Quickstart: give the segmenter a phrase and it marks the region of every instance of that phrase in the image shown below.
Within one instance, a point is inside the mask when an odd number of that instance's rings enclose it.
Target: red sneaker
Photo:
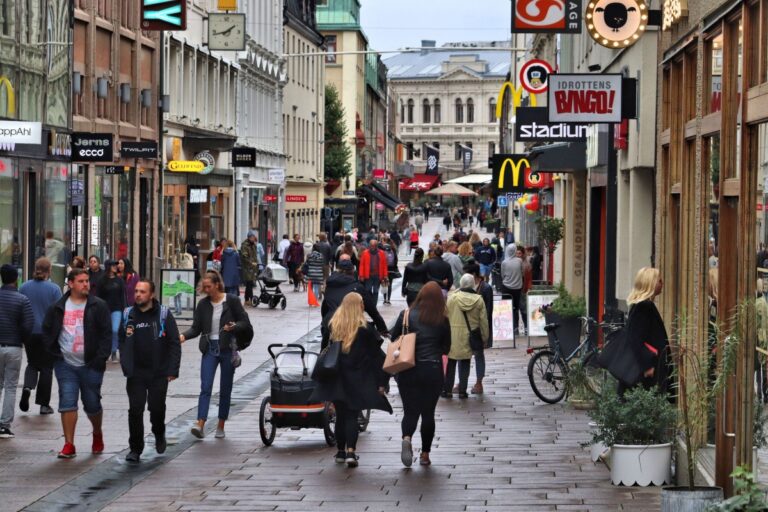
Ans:
[[[74,444],[66,442],[61,451],[58,454],[58,458],[63,459],[70,459],[76,457],[76,450]]]
[[[98,434],[98,435],[94,433],[93,437],[92,450],[92,454],[101,454],[104,450],[103,434]]]

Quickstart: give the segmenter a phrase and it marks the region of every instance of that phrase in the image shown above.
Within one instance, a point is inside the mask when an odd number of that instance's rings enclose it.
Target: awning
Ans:
[[[377,190],[367,185],[363,185],[359,189],[362,193],[376,201],[381,203],[387,208],[394,211],[396,207],[400,205],[400,201],[394,201],[388,197],[387,197],[382,194]]]
[[[400,204],[403,202],[399,198],[390,193],[388,189],[380,184],[374,180],[370,184],[374,190],[378,191],[382,195],[390,200],[396,204]]]
[[[400,190],[415,191],[419,191],[421,192],[430,190],[435,187],[436,184],[439,179],[439,175],[415,174],[413,178],[405,178],[401,180],[399,186]]]
[[[492,181],[492,174],[470,174],[468,175],[459,177],[447,181],[447,183],[454,183],[456,184],[467,185],[486,184]]]
[[[561,142],[535,147],[530,150],[529,155],[533,171],[538,172],[574,173],[586,170],[586,143],[582,141],[580,142]]]

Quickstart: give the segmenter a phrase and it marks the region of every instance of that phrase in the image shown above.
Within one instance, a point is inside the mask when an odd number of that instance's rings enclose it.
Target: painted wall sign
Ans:
[[[298,202],[305,203],[307,200],[307,196],[305,195],[286,195],[286,202]]]
[[[522,142],[557,142],[580,141],[586,140],[588,124],[558,123],[549,123],[547,107],[521,107],[516,110],[515,140]]]
[[[555,123],[563,122],[584,123],[619,123],[622,118],[622,74],[605,74],[601,75],[591,74],[555,74],[550,79],[548,103],[549,121]]]
[[[100,162],[109,162],[113,161],[113,149],[114,147],[113,134],[96,134],[80,132],[76,132],[72,134],[72,160],[76,162],[83,162],[87,161]]]
[[[121,157],[126,158],[135,158],[156,159],[158,156],[158,147],[156,142],[152,141],[126,141],[121,143]]]
[[[505,97],[505,92],[509,89],[511,90],[512,104],[512,111],[514,112],[522,103],[523,87],[516,88],[516,86],[510,82],[505,82],[502,86],[497,98],[496,109],[496,118],[498,119],[502,117]],[[529,96],[529,102],[530,106],[537,106],[536,97],[534,94]]]
[[[688,12],[687,0],[666,0],[663,2],[662,15],[662,30],[667,30],[677,23],[685,16],[687,16]]]
[[[521,67],[519,75],[520,85],[531,94],[537,94],[546,93],[548,86],[548,77],[554,73],[553,67],[546,61],[538,59],[534,59],[527,62]]]
[[[646,30],[648,22],[648,7],[645,0],[590,0],[586,10],[587,31],[597,43],[608,48],[616,48],[632,46]]]
[[[247,147],[238,147],[232,149],[232,167],[255,167],[256,163],[256,149]]]
[[[32,144],[39,145],[42,141],[42,124],[38,122],[4,121],[0,121],[0,149],[12,151],[15,149],[15,144]]]
[[[517,192],[534,191],[541,187],[543,181],[540,174],[532,172],[530,162],[526,154],[497,154],[492,157],[492,188],[494,192]]]
[[[512,0],[512,16],[511,33],[581,33],[581,19],[582,4],[581,0]]]
[[[186,0],[142,0],[141,11],[141,28],[145,30],[186,30]]]
[[[206,164],[200,161],[185,161],[173,160],[168,162],[167,167],[169,171],[176,172],[189,172],[200,173],[206,166]]]

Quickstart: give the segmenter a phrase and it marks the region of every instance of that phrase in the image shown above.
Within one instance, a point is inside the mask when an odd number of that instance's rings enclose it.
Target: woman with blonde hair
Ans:
[[[466,241],[461,243],[458,247],[458,255],[463,267],[469,264],[475,263],[474,252],[472,246],[469,242]]]
[[[382,370],[385,356],[381,349],[381,340],[375,330],[367,324],[364,315],[364,305],[362,295],[353,292],[346,295],[331,319],[329,325],[331,343],[341,343],[341,351],[337,375],[332,379],[320,381],[309,401],[328,401],[333,402],[336,414],[335,433],[338,450],[334,460],[338,463],[346,463],[348,467],[357,467],[359,458],[356,452],[358,433],[358,417],[361,411],[369,409],[378,409],[392,413],[392,408],[383,393],[388,377]]]
[[[663,286],[663,281],[658,269],[650,267],[645,267],[639,270],[635,278],[633,289],[626,300],[629,308],[627,323],[627,331],[630,337],[630,345],[642,371],[642,377],[637,384],[649,389],[655,386],[662,392],[668,392],[671,367],[668,337],[663,320],[654,302],[655,297],[661,293]],[[626,391],[627,387],[620,383],[618,391],[621,396]]]

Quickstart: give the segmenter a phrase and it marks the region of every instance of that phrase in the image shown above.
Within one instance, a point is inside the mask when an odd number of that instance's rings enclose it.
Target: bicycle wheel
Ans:
[[[585,356],[583,364],[586,378],[586,385],[595,396],[600,396],[607,380],[608,376],[607,372],[597,364],[596,352],[591,352]]]
[[[531,386],[535,394],[543,401],[550,404],[554,404],[562,400],[566,392],[565,379],[566,368],[561,358],[556,358],[555,354],[548,350],[542,350],[535,354],[529,362],[527,372]]]

